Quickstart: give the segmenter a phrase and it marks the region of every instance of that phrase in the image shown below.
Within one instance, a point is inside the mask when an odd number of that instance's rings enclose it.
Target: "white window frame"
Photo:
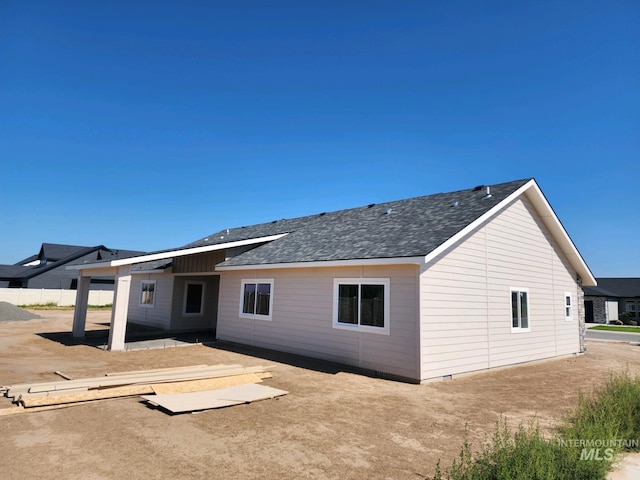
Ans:
[[[240,294],[239,309],[239,316],[242,318],[247,318],[261,320],[271,321],[273,313],[274,285],[274,279],[242,279],[241,282]],[[258,284],[270,284],[269,311],[268,315],[253,313],[247,313],[243,312],[244,308],[244,297],[245,285],[249,284],[256,284],[256,290]]]
[[[573,296],[571,292],[564,291],[564,311],[565,321],[572,321],[573,319],[573,313],[574,307]],[[569,300],[569,303],[567,303],[567,300]]]
[[[142,280],[141,282],[139,295],[138,300],[138,306],[144,308],[154,308],[155,301],[157,288],[157,284],[156,280]],[[144,289],[145,284],[153,284],[153,297],[151,303],[143,303],[143,299]]]
[[[531,305],[529,289],[524,287],[510,287],[509,300],[509,320],[511,328],[511,333],[523,333],[530,332],[531,328],[531,310],[530,305]],[[518,326],[516,327],[513,326],[513,318],[512,314],[513,310],[512,299],[514,292],[519,293],[526,293],[527,303],[527,327]],[[521,311],[521,308],[518,308],[518,322],[521,326],[521,319],[520,315]],[[518,302],[518,307],[520,307],[520,302]],[[518,300],[520,297],[518,294]]]
[[[183,303],[182,316],[187,317],[200,317],[204,316],[205,297],[206,289],[206,282],[200,281],[187,281],[184,288]],[[188,293],[189,285],[202,285],[202,291],[200,307],[200,311],[196,313],[186,313],[187,303],[187,297]]]
[[[390,335],[390,278],[334,278],[334,288],[333,297],[334,301],[333,308],[333,320],[332,324],[333,328],[338,329],[372,333],[377,334]],[[342,323],[338,322],[339,300],[339,285],[358,285],[359,289],[363,285],[382,285],[384,288],[384,327],[379,327],[364,325]],[[361,322],[359,317],[358,322]]]

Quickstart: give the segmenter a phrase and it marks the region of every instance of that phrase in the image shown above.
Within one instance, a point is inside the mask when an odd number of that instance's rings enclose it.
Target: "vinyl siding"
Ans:
[[[159,328],[169,330],[170,324],[173,284],[173,276],[165,274],[145,274],[143,275],[132,275],[131,280],[131,287],[129,299],[128,322],[155,328]],[[139,307],[142,280],[156,280],[154,303],[153,307]]]
[[[222,272],[220,288],[220,302],[217,335],[219,339],[312,357],[356,366],[407,378],[418,379],[417,304],[418,266],[388,266],[336,268],[304,268]],[[390,282],[389,310],[390,334],[386,335],[374,333],[333,328],[334,278],[362,278],[388,278]],[[241,286],[242,279],[274,279],[272,321],[239,317]]]
[[[422,380],[579,352],[579,288],[575,281],[575,273],[549,233],[531,203],[523,195],[495,217],[478,228],[450,251],[424,268],[420,276],[421,299],[420,303]],[[510,286],[528,289],[529,319],[530,332],[511,332]],[[564,291],[572,292],[573,320],[566,322],[564,312]]]

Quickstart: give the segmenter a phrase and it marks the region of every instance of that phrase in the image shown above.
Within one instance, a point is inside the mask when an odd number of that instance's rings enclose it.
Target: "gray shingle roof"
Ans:
[[[620,298],[627,297],[640,297],[640,278],[596,278],[598,285],[597,287],[583,287],[584,295],[595,296],[616,297]]]
[[[525,179],[491,186],[491,197],[487,199],[485,187],[431,195],[367,206],[351,209],[224,230],[192,243],[182,248],[196,247],[257,238],[284,233],[289,234],[279,239],[265,244],[223,262],[220,266],[260,265],[299,262],[410,257],[426,255],[499,203],[531,179]]]

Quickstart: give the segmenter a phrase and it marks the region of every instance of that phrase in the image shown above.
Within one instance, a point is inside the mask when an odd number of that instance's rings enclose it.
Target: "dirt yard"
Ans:
[[[0,323],[0,384],[59,380],[56,370],[77,378],[119,371],[201,364],[238,363],[245,366],[274,364],[273,377],[263,384],[290,391],[285,397],[195,414],[170,415],[148,407],[138,398],[110,400],[51,411],[25,413],[0,417],[0,471],[3,478],[74,479],[270,479],[418,479],[433,473],[438,458],[446,466],[458,454],[467,424],[470,440],[476,443],[492,433],[496,422],[503,414],[513,426],[536,417],[544,428],[552,428],[574,406],[580,390],[587,391],[607,377],[608,372],[626,369],[640,373],[640,347],[623,344],[591,342],[585,355],[476,374],[447,381],[413,385],[367,377],[315,362],[249,350],[196,346],[127,352],[106,352],[93,347],[69,343],[73,312],[37,312],[43,319]],[[109,319],[109,312],[89,312],[87,330],[104,328]],[[0,397],[0,409],[12,406],[8,399]]]

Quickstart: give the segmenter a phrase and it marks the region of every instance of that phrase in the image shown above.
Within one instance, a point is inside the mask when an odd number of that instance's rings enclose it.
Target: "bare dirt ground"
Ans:
[[[467,427],[469,440],[476,444],[492,434],[497,420],[504,415],[513,427],[536,416],[544,429],[553,429],[577,402],[579,391],[587,392],[607,377],[608,372],[626,369],[640,374],[640,347],[626,344],[591,342],[585,355],[481,373],[443,382],[413,385],[372,378],[315,362],[248,350],[197,346],[140,351],[110,352],[69,342],[73,312],[39,312],[40,320],[0,322],[0,384],[60,380],[53,372],[58,370],[77,378],[119,371],[201,364],[236,363],[244,365],[278,365],[265,384],[291,392],[282,398],[194,414],[170,415],[148,407],[138,398],[110,400],[68,408],[0,417],[0,475],[4,478],[73,479],[255,479],[417,479],[433,474],[438,458],[446,466],[458,453]],[[89,312],[87,330],[105,328],[111,312]],[[8,399],[0,397],[0,408],[12,406]]]

